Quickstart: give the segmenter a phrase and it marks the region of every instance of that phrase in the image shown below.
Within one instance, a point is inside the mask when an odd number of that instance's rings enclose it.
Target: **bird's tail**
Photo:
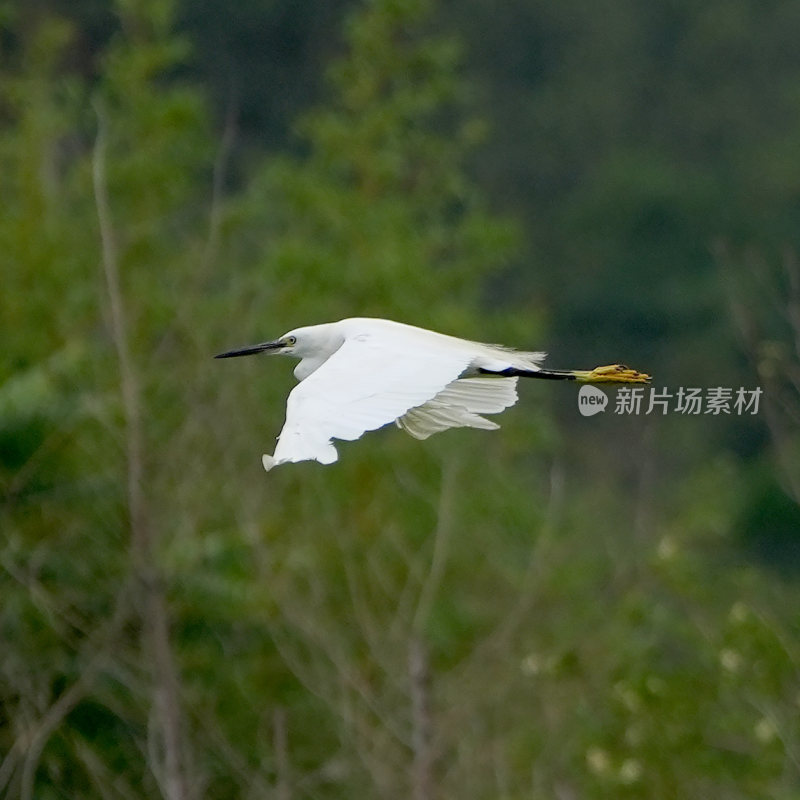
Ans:
[[[651,376],[620,364],[597,367],[591,370],[557,370],[539,369],[533,370],[510,368],[496,372],[488,370],[480,370],[485,373],[501,375],[505,377],[521,377],[551,380],[573,380],[580,383],[647,383],[651,380]]]

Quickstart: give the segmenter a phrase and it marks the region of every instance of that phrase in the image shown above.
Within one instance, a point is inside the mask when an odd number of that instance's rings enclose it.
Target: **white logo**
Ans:
[[[578,405],[580,413],[584,416],[589,417],[604,411],[608,402],[608,397],[602,390],[592,385],[587,384],[580,387],[578,395]]]

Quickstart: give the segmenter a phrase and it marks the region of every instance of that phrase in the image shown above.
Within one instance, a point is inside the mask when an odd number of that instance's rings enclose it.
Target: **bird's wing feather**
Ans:
[[[390,341],[385,337],[363,334],[347,340],[325,363],[293,389],[287,400],[287,416],[273,456],[264,456],[264,466],[268,469],[277,464],[313,459],[327,464],[338,459],[331,439],[354,440],[364,433],[395,421],[409,410],[431,400],[460,375],[470,364],[472,357],[469,351],[433,343],[429,346],[410,348],[402,340]]]
[[[499,413],[516,403],[518,399],[516,388],[517,384],[517,378],[503,378],[488,377],[484,378],[463,378],[450,383],[435,399],[453,405],[459,405],[474,413]]]
[[[431,400],[418,407],[412,408],[396,421],[397,425],[416,438],[423,439],[443,430],[453,427],[471,427],[491,430],[499,428],[497,424],[479,415],[486,413],[498,413],[515,404],[518,398],[516,390],[517,378],[462,378],[454,381],[448,385]]]

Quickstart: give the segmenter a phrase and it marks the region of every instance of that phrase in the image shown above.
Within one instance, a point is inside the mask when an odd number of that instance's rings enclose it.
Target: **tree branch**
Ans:
[[[431,742],[430,681],[430,670],[427,645],[418,634],[412,634],[410,642],[408,661],[412,722],[412,764],[411,775],[413,800],[432,800],[432,772],[433,760]]]
[[[140,612],[143,624],[143,649],[152,660],[154,707],[163,758],[163,789],[166,800],[186,800],[188,794],[183,765],[184,744],[182,735],[177,672],[171,647],[166,599],[155,560],[149,517],[143,488],[144,468],[144,443],[141,420],[141,390],[130,352],[128,330],[119,272],[119,251],[111,215],[106,176],[106,116],[99,103],[96,107],[98,119],[98,129],[93,156],[93,185],[102,249],[102,264],[110,310],[110,326],[120,371],[120,390],[125,420],[127,495],[133,565],[141,591]],[[160,767],[154,763],[153,768],[158,771]]]

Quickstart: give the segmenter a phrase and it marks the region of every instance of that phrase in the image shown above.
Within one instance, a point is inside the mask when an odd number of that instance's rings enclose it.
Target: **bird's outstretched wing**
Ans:
[[[507,378],[474,377],[456,379],[425,404],[408,410],[404,415],[396,420],[396,425],[418,439],[425,439],[436,433],[452,427],[468,427],[492,430],[499,428],[498,424],[479,415],[487,413],[499,413],[517,402],[516,377]]]
[[[327,465],[338,459],[332,439],[355,440],[363,434],[395,421],[407,412],[428,402],[459,377],[470,364],[472,357],[468,351],[433,343],[429,346],[410,348],[404,341],[392,342],[383,337],[365,334],[347,340],[325,363],[293,389],[288,398],[286,419],[273,456],[266,455],[262,458],[266,470],[280,463],[315,460]]]

